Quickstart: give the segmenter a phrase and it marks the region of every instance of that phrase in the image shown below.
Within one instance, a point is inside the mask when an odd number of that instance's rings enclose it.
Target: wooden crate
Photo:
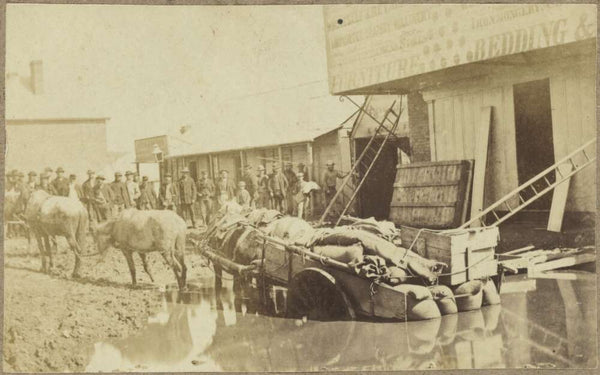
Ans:
[[[414,163],[406,165],[398,165],[392,200],[390,206],[390,220],[399,225],[404,225],[422,228],[422,227],[438,229],[455,228],[461,225],[466,219],[472,179],[473,160],[459,160],[457,161],[449,161]]]
[[[401,226],[401,237],[403,245],[408,248],[417,236],[417,239],[413,246],[412,250],[425,257],[446,263],[449,267],[443,273],[453,273],[453,275],[440,277],[440,283],[446,285],[457,285],[469,280],[485,278],[497,274],[498,262],[495,256],[495,251],[499,238],[499,232],[497,227],[479,228],[472,228],[450,233],[423,231],[419,234],[419,229]]]

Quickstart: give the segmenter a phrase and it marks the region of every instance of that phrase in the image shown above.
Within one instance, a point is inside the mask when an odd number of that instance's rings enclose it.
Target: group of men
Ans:
[[[196,227],[196,219],[194,211],[194,205],[198,205],[203,224],[209,223],[213,212],[219,209],[226,202],[234,201],[246,208],[272,208],[291,215],[303,216],[308,205],[310,195],[302,192],[302,185],[308,181],[307,167],[302,163],[298,164],[297,171],[293,170],[292,163],[288,163],[283,171],[278,163],[273,166],[273,172],[269,175],[263,165],[259,165],[254,173],[252,165],[246,165],[237,184],[231,178],[228,170],[220,170],[218,178],[214,181],[210,179],[206,171],[202,171],[197,182],[190,177],[190,171],[185,167],[181,172],[181,177],[178,182],[174,182],[170,174],[166,174],[164,182],[160,189],[159,200],[164,208],[177,211],[185,218],[191,220],[192,226]]]
[[[28,172],[28,180],[24,182],[24,173],[16,170],[11,171],[6,175],[7,179],[6,191],[21,194],[38,190],[46,191],[49,195],[62,196],[79,200],[83,203],[87,210],[91,222],[102,222],[126,208],[151,209],[158,208],[157,201],[157,195],[145,175],[140,182],[138,174],[130,171],[125,172],[125,181],[122,180],[123,176],[122,172],[116,172],[112,182],[106,184],[106,178],[101,174],[97,174],[92,170],[87,171],[88,178],[82,185],[78,184],[76,175],[71,173],[67,179],[63,167],[58,167],[55,172],[48,166],[39,175],[34,171]]]
[[[189,218],[193,227],[197,227],[194,206],[198,204],[203,225],[208,225],[213,212],[229,201],[234,201],[244,207],[275,209],[283,213],[304,217],[309,205],[310,194],[303,188],[309,180],[307,168],[303,163],[299,163],[295,172],[291,163],[287,163],[283,171],[277,162],[273,167],[271,174],[267,174],[264,165],[259,165],[255,174],[251,165],[245,165],[239,182],[235,185],[227,170],[221,170],[218,178],[214,183],[208,176],[207,171],[202,172],[197,182],[191,178],[189,168],[184,168],[181,172],[181,178],[174,182],[170,173],[165,174],[163,183],[157,193],[146,175],[140,181],[138,173],[130,171],[125,172],[125,181],[121,172],[115,172],[113,182],[106,182],[106,177],[91,170],[87,171],[88,179],[79,186],[75,173],[66,178],[64,168],[59,167],[54,171],[48,167],[38,176],[35,171],[29,171],[27,181],[24,181],[24,173],[14,170],[7,174],[7,182],[6,191],[21,193],[25,191],[43,190],[52,195],[63,196],[80,200],[88,210],[90,223],[105,221],[127,208],[136,208],[141,210],[158,209],[167,209],[175,211],[184,218]],[[335,193],[336,180],[345,176],[333,169],[333,162],[329,161],[324,177],[326,201],[331,199]]]

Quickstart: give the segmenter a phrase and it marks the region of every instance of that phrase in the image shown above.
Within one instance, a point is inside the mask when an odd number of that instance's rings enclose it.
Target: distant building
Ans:
[[[413,161],[437,161],[463,159],[479,159],[475,152],[480,129],[490,123],[482,118],[482,106],[492,108],[485,190],[485,207],[508,194],[514,189],[596,136],[596,6],[583,4],[480,4],[374,5],[324,6],[330,92],[335,95],[407,95],[408,101],[410,151]],[[592,216],[596,209],[595,166],[590,166],[571,178],[566,207],[567,213],[585,213]],[[548,212],[552,199],[552,193],[527,208]]]
[[[348,171],[350,167],[350,150],[348,133],[356,116],[354,114],[344,125],[331,125],[311,130],[300,126],[279,127],[259,136],[250,132],[243,134],[232,132],[225,126],[191,127],[183,127],[167,135],[135,140],[136,152],[136,161],[140,163],[151,163],[154,159],[152,152],[156,144],[162,152],[164,158],[160,170],[161,177],[168,171],[176,181],[181,175],[181,170],[185,167],[189,168],[191,177],[196,181],[202,171],[206,171],[212,179],[218,178],[220,170],[227,170],[235,182],[241,177],[243,165],[251,165],[255,174],[259,165],[265,166],[267,173],[271,173],[274,165],[284,166],[290,162],[296,172],[299,163],[303,163],[308,171],[310,179],[321,185],[326,162],[330,160],[335,161],[337,170]],[[322,197],[318,195],[315,203],[317,211],[323,209]]]
[[[98,113],[94,103],[86,103],[85,108],[76,98],[76,92],[61,92],[62,87],[45,87],[42,61],[31,61],[29,76],[23,76],[17,73],[6,73],[6,156],[5,171],[17,169],[26,173],[31,170],[39,173],[47,166],[55,170],[58,166],[62,166],[67,174],[75,173],[81,181],[85,178],[87,170],[105,171],[121,155],[107,151],[107,139],[106,128],[109,118]]]

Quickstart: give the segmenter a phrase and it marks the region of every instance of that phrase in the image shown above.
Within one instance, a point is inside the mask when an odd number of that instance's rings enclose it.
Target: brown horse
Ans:
[[[86,209],[80,201],[65,197],[53,196],[42,190],[37,190],[29,194],[22,194],[22,198],[26,203],[24,209],[24,219],[36,238],[42,259],[42,272],[50,272],[53,266],[50,236],[64,236],[75,255],[75,264],[72,276],[79,277],[79,270],[81,262],[80,256],[85,245],[88,222],[88,215]]]
[[[154,279],[146,262],[146,254],[155,251],[159,252],[173,271],[176,279],[181,290],[185,289],[187,268],[185,262],[186,225],[184,220],[171,210],[146,210],[128,209],[123,211],[116,217],[95,227],[94,231],[94,237],[100,253],[104,253],[109,247],[120,249],[125,256],[130,272],[133,286],[137,283],[135,266],[132,253],[137,252],[141,259],[145,271],[153,283]]]

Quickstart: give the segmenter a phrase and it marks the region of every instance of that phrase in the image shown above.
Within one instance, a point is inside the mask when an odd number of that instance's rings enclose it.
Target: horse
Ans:
[[[40,252],[42,263],[41,271],[49,274],[53,266],[50,237],[55,236],[64,236],[75,256],[75,263],[72,275],[73,278],[78,278],[81,262],[82,249],[85,248],[88,223],[88,213],[82,203],[78,200],[60,196],[53,196],[42,190],[37,190],[30,193],[22,193],[21,198],[24,203],[24,218],[26,223],[35,236]]]
[[[122,211],[118,216],[94,227],[93,235],[98,247],[99,253],[104,253],[110,246],[121,250],[125,257],[129,267],[133,286],[137,284],[135,267],[133,259],[133,252],[137,252],[141,259],[145,271],[154,283],[154,279],[146,263],[146,253],[158,251],[173,270],[180,290],[184,290],[186,283],[186,267],[184,259],[187,225],[181,217],[172,211],[168,210],[146,210],[128,209]]]

